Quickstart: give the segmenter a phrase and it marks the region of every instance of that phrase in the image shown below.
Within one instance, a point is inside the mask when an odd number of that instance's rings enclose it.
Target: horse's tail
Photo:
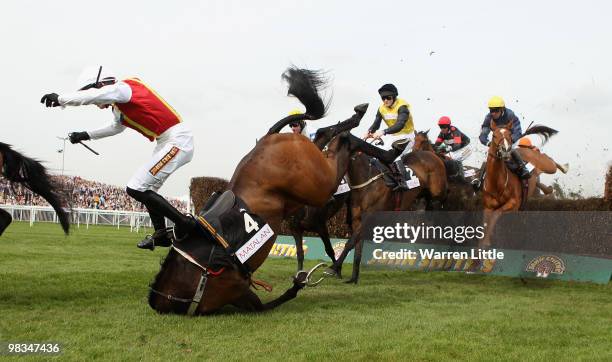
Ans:
[[[287,69],[282,75],[282,79],[288,83],[288,94],[296,97],[306,108],[306,112],[302,114],[291,115],[282,119],[269,129],[268,134],[278,133],[284,127],[288,124],[302,120],[316,120],[321,118],[326,114],[329,104],[324,102],[318,92],[327,86],[327,80],[324,72],[317,70],[302,69],[292,66]]]
[[[23,155],[12,149],[10,145],[0,142],[0,151],[3,157],[4,167],[3,175],[10,181],[22,184],[33,192],[44,198],[53,208],[57,214],[62,227],[65,233],[68,234],[70,225],[68,213],[62,208],[63,198],[58,190],[59,187],[51,180],[45,167],[39,162]]]
[[[534,134],[538,134],[544,137],[544,143],[546,143],[549,139],[551,137],[557,134],[559,132],[558,131],[549,127],[542,125],[535,125],[530,127],[525,131],[521,137],[528,135]]]

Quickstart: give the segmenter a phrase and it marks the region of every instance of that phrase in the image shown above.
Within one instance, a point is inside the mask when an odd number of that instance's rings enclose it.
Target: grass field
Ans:
[[[359,286],[344,284],[338,280],[327,280],[317,288],[303,290],[296,299],[271,312],[258,315],[239,313],[230,307],[221,315],[196,318],[157,314],[147,305],[148,284],[158,271],[160,259],[167,249],[150,252],[137,249],[134,245],[142,235],[108,227],[74,229],[72,236],[64,237],[58,225],[13,223],[0,239],[0,341],[51,341],[63,344],[63,354],[53,358],[73,360],[158,360],[181,359],[216,360],[578,360],[612,360],[612,286],[548,281],[531,281],[525,286],[517,279],[438,272],[431,273],[364,270]],[[276,287],[270,295],[261,295],[266,302],[289,288],[296,263],[292,260],[267,260],[257,276]],[[18,360],[42,359],[31,354]]]

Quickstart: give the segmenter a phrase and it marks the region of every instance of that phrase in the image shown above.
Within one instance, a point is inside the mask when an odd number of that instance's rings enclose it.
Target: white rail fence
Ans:
[[[148,213],[143,212],[116,210],[106,210],[94,209],[74,208],[70,214],[70,222],[78,228],[82,227],[89,228],[89,225],[106,225],[120,227],[129,227],[131,231],[139,232],[140,228],[151,228],[152,226]],[[58,219],[54,210],[49,206],[0,205],[0,207],[10,213],[14,220],[29,222],[31,227],[35,222],[49,222],[58,223]]]

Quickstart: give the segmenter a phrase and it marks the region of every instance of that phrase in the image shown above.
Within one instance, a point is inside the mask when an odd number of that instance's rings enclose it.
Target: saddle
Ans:
[[[400,170],[395,169],[386,165],[379,160],[375,158],[370,158],[370,164],[383,174],[383,179],[386,186],[392,189],[396,189],[400,182],[402,182],[402,178],[399,174]],[[407,173],[406,181],[408,184],[409,189],[411,189],[420,186],[420,182],[418,178],[412,169],[407,166],[404,162],[409,155],[410,154],[402,155],[402,163],[406,169]]]
[[[398,180],[394,176],[394,171],[389,167],[377,159],[372,157],[370,160],[370,165],[377,169],[381,173],[383,174],[383,179],[386,186],[393,189],[398,186]]]
[[[211,196],[196,218],[203,233],[215,240],[214,245],[219,249],[237,265],[242,272],[247,275],[251,272],[247,264],[248,259],[254,255],[274,234],[269,225],[260,217],[250,212],[245,202],[234,194],[230,189],[222,194],[216,193]],[[193,258],[203,257],[199,251]]]

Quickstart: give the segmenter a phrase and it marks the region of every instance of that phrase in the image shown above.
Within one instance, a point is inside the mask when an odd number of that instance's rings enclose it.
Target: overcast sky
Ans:
[[[610,148],[612,112],[612,23],[609,19],[612,5],[605,1],[506,1],[415,1],[201,1],[197,2],[119,1],[90,2],[78,1],[3,1],[0,16],[2,86],[0,90],[2,136],[0,141],[10,143],[27,154],[46,161],[48,167],[61,171],[61,142],[55,138],[71,131],[91,130],[105,125],[112,120],[111,112],[94,106],[48,109],[38,103],[43,93],[71,91],[84,66],[101,64],[114,70],[119,77],[138,76],[154,88],[177,110],[194,131],[195,155],[192,162],[175,173],[160,191],[167,196],[186,195],[191,176],[213,176],[230,178],[236,165],[268,128],[300,103],[288,97],[279,76],[288,65],[329,70],[333,98],[329,116],[310,125],[313,129],[350,117],[354,105],[368,101],[371,106],[355,134],[361,136],[370,125],[380,100],[376,91],[383,83],[392,82],[399,88],[400,96],[411,103],[416,129],[436,129],[436,119],[445,114],[475,142],[491,96],[499,94],[522,119],[524,128],[533,120],[561,131],[544,149],[560,163],[571,163],[570,175],[555,175],[563,185],[590,195],[602,193],[606,166],[612,159]],[[66,173],[123,186],[138,167],[148,160],[155,145],[131,129],[119,135],[88,143],[102,155],[96,157],[79,145],[67,145],[65,164]]]

